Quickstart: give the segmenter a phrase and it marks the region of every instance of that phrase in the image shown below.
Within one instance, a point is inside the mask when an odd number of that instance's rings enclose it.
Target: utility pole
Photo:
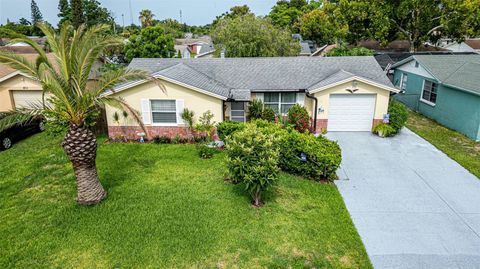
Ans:
[[[123,13],[121,14],[122,18],[122,22],[123,28],[125,28],[124,15]]]
[[[131,25],[133,25],[133,16],[132,9],[131,0],[129,0],[129,9],[130,13]]]
[[[182,10],[180,10],[180,23],[182,24],[183,23],[182,14]]]

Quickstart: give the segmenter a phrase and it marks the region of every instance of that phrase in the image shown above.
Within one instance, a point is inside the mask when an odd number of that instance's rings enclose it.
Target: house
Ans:
[[[183,58],[192,58],[190,57],[199,58],[212,58],[214,55],[215,49],[211,39],[209,36],[204,36],[197,38],[192,38],[188,35],[186,38],[176,39],[175,42],[175,48],[178,53],[179,50]]]
[[[39,104],[42,100],[42,87],[38,81],[22,73],[4,65],[0,65],[0,112],[9,111],[18,108],[30,108],[34,104]],[[23,54],[22,56],[26,57],[30,61],[34,62],[38,56],[37,54]],[[49,59],[55,62],[53,54],[48,54]]]
[[[468,45],[470,48],[474,49],[476,53],[480,53],[480,38],[477,38],[473,39],[468,39],[463,42]]]
[[[303,39],[302,35],[298,34],[293,34],[292,37],[294,41],[299,42],[301,50],[300,48],[300,51],[299,56],[310,56],[317,51],[317,47],[315,42],[311,40],[303,40]]]
[[[254,99],[259,99],[278,113],[285,115],[294,104],[300,104],[306,108],[312,119],[312,127],[317,133],[323,131],[371,131],[374,125],[380,123],[387,113],[390,95],[399,91],[391,83],[373,57],[300,57],[181,59],[135,58],[128,67],[147,71],[164,85],[164,91],[155,82],[142,80],[119,85],[103,94],[122,98],[133,108],[140,112],[142,120],[147,129],[150,138],[156,135],[186,135],[187,129],[181,117],[182,109],[187,108],[194,111],[197,120],[200,115],[209,109],[213,114],[215,123],[227,120],[246,122],[248,113],[247,108],[248,102]],[[109,135],[113,137],[123,135],[136,139],[136,133],[143,130],[131,119],[119,123],[114,121],[114,112],[121,113],[117,108],[106,106]]]
[[[480,140],[480,55],[474,54],[470,55],[414,55],[393,65],[394,74],[393,79],[395,86],[402,90],[402,94],[397,94],[395,98],[415,110],[447,127],[458,131],[475,140]]]

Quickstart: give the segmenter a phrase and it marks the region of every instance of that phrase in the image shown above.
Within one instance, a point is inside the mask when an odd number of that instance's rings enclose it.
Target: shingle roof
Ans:
[[[4,77],[11,74],[12,73],[16,72],[16,70],[6,65],[2,64],[0,64],[0,78]],[[18,54],[24,57],[29,61],[31,62],[35,62],[38,57],[38,54],[34,54],[28,53],[30,54]],[[55,61],[55,57],[54,55],[50,53],[51,54],[47,54],[48,59],[54,63],[57,61]]]
[[[474,54],[470,54],[468,55],[415,55],[401,62],[397,63],[394,67],[399,66],[414,59],[417,61],[435,77],[440,82],[459,89],[466,90],[480,95],[480,55]]]
[[[318,88],[318,85],[326,85],[345,79],[347,73],[351,76],[356,76],[393,88],[392,84],[376,61],[373,56],[359,56],[355,57],[282,57],[260,58],[233,58],[191,59],[137,58],[130,63],[129,68],[144,70],[153,74],[157,72],[161,75],[189,85],[227,97],[231,96],[231,89],[247,89],[253,92],[278,91],[291,91],[312,90]]]

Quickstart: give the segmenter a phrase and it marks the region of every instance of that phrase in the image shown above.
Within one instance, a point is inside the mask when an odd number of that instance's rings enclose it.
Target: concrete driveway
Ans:
[[[394,138],[379,138],[369,133],[328,133],[328,137],[339,142],[343,155],[342,167],[338,173],[340,179],[336,182],[372,262],[375,268],[459,268],[480,269],[480,180],[427,142],[409,130],[405,129]]]

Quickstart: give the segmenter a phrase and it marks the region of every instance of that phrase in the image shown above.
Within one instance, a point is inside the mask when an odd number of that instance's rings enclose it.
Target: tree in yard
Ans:
[[[300,45],[292,39],[290,32],[276,27],[272,24],[270,19],[258,17],[252,14],[249,15],[222,19],[214,26],[211,34],[214,43],[225,49],[225,57],[263,57],[286,56],[294,56],[299,54],[300,50]]]
[[[87,29],[82,25],[75,30],[66,22],[60,29],[58,34],[52,27],[39,23],[39,27],[47,38],[50,49],[56,58],[52,61],[40,46],[28,38],[20,38],[15,41],[27,43],[39,54],[36,62],[30,62],[24,56],[5,51],[0,51],[0,63],[4,64],[38,80],[42,87],[44,96],[48,96],[47,101],[37,105],[33,109],[11,111],[0,122],[0,130],[12,125],[19,121],[29,120],[33,116],[42,115],[50,121],[64,122],[68,123],[68,131],[63,141],[62,145],[73,166],[77,185],[77,203],[83,205],[97,204],[106,197],[106,192],[99,181],[96,166],[96,137],[89,128],[95,121],[98,114],[98,107],[108,104],[127,111],[137,119],[142,127],[138,114],[119,98],[101,95],[106,91],[110,89],[116,84],[139,79],[148,79],[148,75],[144,72],[122,68],[122,69],[106,71],[99,77],[90,80],[90,75],[95,62],[106,47],[121,44],[123,39],[106,35],[107,25],[98,25]]]
[[[129,42],[125,46],[124,53],[125,51],[125,56],[128,61],[136,57],[140,57],[147,58],[145,57],[160,58],[171,58],[175,56],[176,52],[174,48],[174,40],[172,36],[165,33],[164,28],[158,25],[141,29],[140,34],[136,35],[132,35],[129,39]]]
[[[41,32],[37,26],[37,24],[43,21],[43,16],[37,4],[34,0],[32,0],[31,3],[31,24],[33,27],[32,31],[34,35],[38,35],[42,33]]]
[[[98,24],[110,24],[114,23],[114,21],[111,12],[107,9],[101,6],[100,2],[96,0],[71,0],[70,5],[68,0],[60,0],[58,7],[59,11],[58,16],[60,18],[59,25],[60,26],[66,21],[71,21],[74,25],[78,20],[78,23],[85,23],[89,27]]]
[[[72,22],[73,27],[77,28],[82,24],[84,23],[83,2],[82,0],[71,0],[70,2]]]
[[[140,12],[139,19],[141,23],[142,28],[153,26],[153,17],[155,16],[152,12],[151,10],[145,9],[141,11]]]
[[[31,22],[27,20],[28,19],[22,17],[22,18],[19,19],[19,24],[22,25],[28,26],[31,25]]]
[[[440,37],[451,38],[457,41],[462,41],[466,36],[474,34],[479,29],[480,21],[480,0],[459,1],[453,0],[409,0],[397,1],[391,0],[387,2],[390,8],[390,12],[389,16],[392,24],[408,41],[410,45],[410,51],[414,51],[426,41],[436,42]]]
[[[325,2],[321,9],[316,9],[303,15],[299,20],[296,27],[297,27],[302,35],[305,39],[314,40],[318,45],[335,43],[339,40],[344,39],[348,31],[348,25],[340,19],[341,15],[336,5],[326,2]]]

